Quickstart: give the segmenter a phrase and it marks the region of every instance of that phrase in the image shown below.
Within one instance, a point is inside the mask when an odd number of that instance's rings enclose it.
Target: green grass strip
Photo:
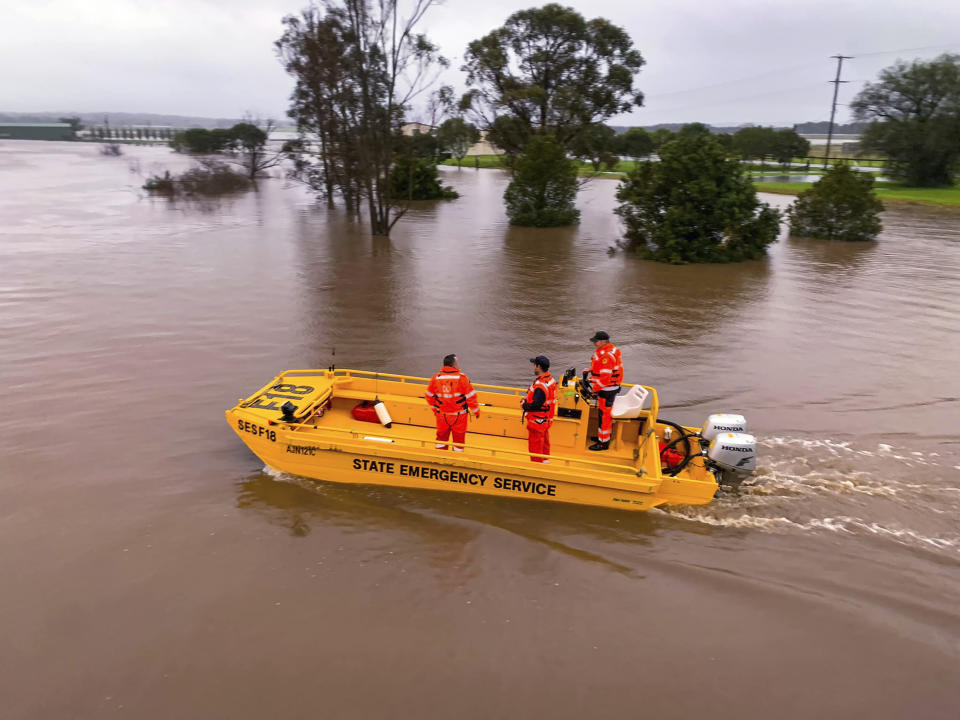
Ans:
[[[881,200],[896,204],[916,204],[945,207],[960,207],[960,183],[951,188],[923,188],[907,187],[900,183],[886,182],[877,182],[875,186],[876,194]],[[812,183],[756,182],[756,188],[761,192],[795,195],[811,187]]]

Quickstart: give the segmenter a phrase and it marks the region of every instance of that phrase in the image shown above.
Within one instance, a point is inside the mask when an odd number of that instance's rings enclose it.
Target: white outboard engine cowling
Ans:
[[[754,472],[756,468],[756,438],[751,434],[726,432],[718,434],[711,440],[707,453],[707,457],[711,463],[722,470],[735,473],[746,474]]]
[[[742,415],[726,413],[711,414],[702,429],[701,436],[710,443],[721,433],[747,433],[747,427],[746,418]]]

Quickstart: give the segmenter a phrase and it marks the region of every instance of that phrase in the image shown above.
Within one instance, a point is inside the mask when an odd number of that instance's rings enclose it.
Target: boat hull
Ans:
[[[423,489],[634,510],[647,510],[667,503],[702,504],[711,500],[716,489],[705,482],[693,493],[688,485],[683,493],[662,493],[651,483],[644,483],[637,478],[597,484],[584,477],[578,478],[576,472],[551,471],[548,464],[541,470],[538,464],[530,463],[530,469],[525,470],[518,466],[498,466],[466,457],[466,453],[439,451],[432,457],[388,449],[364,452],[327,443],[315,443],[277,428],[272,436],[268,433],[255,438],[247,432],[237,430],[238,434],[265,465],[277,471],[320,481]]]

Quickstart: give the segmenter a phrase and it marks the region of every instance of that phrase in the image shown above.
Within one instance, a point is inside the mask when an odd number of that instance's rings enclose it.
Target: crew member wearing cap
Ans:
[[[597,441],[588,448],[593,451],[609,450],[612,428],[612,409],[614,401],[619,392],[624,373],[620,350],[613,345],[607,332],[598,330],[591,339],[596,349],[592,357],[589,376],[591,389],[597,396],[600,417]]]
[[[549,431],[556,411],[557,393],[557,384],[549,372],[550,362],[547,357],[540,355],[529,360],[533,365],[535,379],[529,389],[525,401],[521,404],[525,414],[528,433],[528,448],[533,462],[549,462],[546,458],[535,455],[550,455]]]
[[[448,438],[453,435],[453,451],[463,452],[469,413],[479,418],[479,407],[477,395],[467,376],[460,371],[456,354],[451,354],[444,357],[442,370],[431,378],[425,393],[425,400],[435,414],[437,427],[435,448],[445,450],[449,448]]]

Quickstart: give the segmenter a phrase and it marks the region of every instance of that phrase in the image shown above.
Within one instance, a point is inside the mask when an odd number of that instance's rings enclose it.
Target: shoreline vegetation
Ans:
[[[874,186],[876,197],[889,204],[906,205],[920,205],[934,207],[960,208],[960,183],[951,188],[925,188],[909,187],[901,183],[877,181]],[[765,192],[777,194],[796,195],[812,187],[813,183],[805,182],[757,182],[758,192]]]
[[[925,188],[909,187],[899,182],[877,181],[874,187],[876,196],[886,203],[902,205],[921,205],[935,207],[960,208],[960,183],[951,188]],[[580,177],[595,177],[601,179],[623,179],[634,166],[634,161],[620,161],[614,170],[595,172],[589,163],[578,161],[578,169]],[[795,182],[755,181],[759,192],[766,192],[776,194],[796,195],[813,186],[813,182]],[[464,170],[483,169],[509,169],[504,163],[506,155],[477,155],[465,157],[460,168]],[[801,175],[822,175],[822,170],[818,169],[807,172],[802,168],[795,168],[785,171],[769,169],[762,173],[763,177],[780,176],[792,174]],[[439,164],[446,166],[457,167],[456,160],[446,160]],[[761,177],[761,173],[758,171],[750,174],[756,178]]]

